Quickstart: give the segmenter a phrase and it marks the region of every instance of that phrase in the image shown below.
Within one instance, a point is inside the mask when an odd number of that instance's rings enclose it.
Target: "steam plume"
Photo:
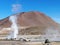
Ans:
[[[13,31],[11,37],[13,34],[13,38],[17,38],[18,32],[17,20],[16,14],[15,16],[10,16],[9,20],[10,20],[12,24],[11,27]]]
[[[19,4],[12,4],[12,11],[13,13],[17,13],[21,10],[22,6]]]
[[[46,31],[46,38],[51,40],[52,41],[60,41],[59,39],[60,39],[58,36],[59,36],[59,31],[52,28],[48,28]]]

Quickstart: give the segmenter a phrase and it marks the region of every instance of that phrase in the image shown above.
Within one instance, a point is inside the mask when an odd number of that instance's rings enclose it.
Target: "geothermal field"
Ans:
[[[46,0],[0,0],[0,45],[60,45],[60,24],[58,23],[57,22],[59,22],[60,17],[58,16],[60,13],[59,14],[60,8],[58,8],[60,2],[57,0],[48,0],[50,1]],[[46,13],[48,15],[43,14]],[[44,13],[42,13],[43,11]],[[56,20],[56,23],[55,21]]]
[[[50,45],[59,45],[60,44],[60,31],[59,30],[60,30],[60,28],[59,28],[58,24],[56,23],[52,19],[44,15],[44,14],[38,12],[27,12],[25,13],[25,12],[23,12],[17,15],[13,15],[6,18],[5,19],[1,20],[1,23],[0,23],[0,29],[1,31],[0,31],[0,45],[47,45],[47,44],[50,44]],[[48,39],[50,43],[47,42],[47,43],[45,43],[45,40]],[[44,23],[45,21],[46,23]],[[47,21],[47,20],[49,20]],[[35,14],[35,15],[34,14]],[[34,17],[34,18],[33,18]],[[42,18],[41,17],[42,17]],[[40,19],[41,18],[41,19]],[[45,19],[44,18],[45,18]],[[43,21],[42,21],[43,20]]]

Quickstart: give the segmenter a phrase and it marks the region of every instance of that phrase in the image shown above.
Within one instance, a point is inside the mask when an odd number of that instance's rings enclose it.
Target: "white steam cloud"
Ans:
[[[11,27],[12,31],[8,37],[9,39],[12,38],[17,38],[18,34],[18,30],[17,21],[17,16],[15,15],[12,16],[11,15],[9,19],[12,24]],[[20,11],[22,7],[20,4],[12,4],[12,9],[10,10],[14,13],[16,13],[20,12]]]
[[[15,13],[19,12],[21,10],[22,6],[19,4],[12,4],[12,12]]]
[[[17,18],[15,14],[14,16],[10,16],[9,20],[11,21],[12,25],[11,26],[12,32],[10,36],[12,36],[12,38],[17,38],[18,34],[18,29],[17,22]]]
[[[60,41],[60,35],[59,31],[52,28],[48,28],[46,31],[46,38],[52,41]]]

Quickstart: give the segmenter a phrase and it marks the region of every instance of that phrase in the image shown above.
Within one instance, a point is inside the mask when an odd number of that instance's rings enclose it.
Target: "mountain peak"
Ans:
[[[37,11],[32,11],[28,12],[22,12],[14,15],[16,15],[18,19],[17,21],[19,25],[24,26],[30,26],[28,25],[33,26],[31,25],[36,26],[37,24],[37,26],[41,25],[45,25],[49,26],[53,25],[53,26],[57,25],[55,21],[54,21],[49,17],[42,13]],[[0,21],[0,26],[1,24],[5,25],[6,24],[1,22],[6,22],[7,21],[6,25],[9,21],[10,23],[9,18],[9,17],[6,18]]]

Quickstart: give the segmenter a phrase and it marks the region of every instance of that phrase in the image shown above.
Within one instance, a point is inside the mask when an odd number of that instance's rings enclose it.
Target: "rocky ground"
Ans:
[[[0,45],[44,45],[44,43],[38,42],[26,42],[14,41],[0,41]],[[54,45],[60,45],[60,42],[52,42],[49,44]]]

